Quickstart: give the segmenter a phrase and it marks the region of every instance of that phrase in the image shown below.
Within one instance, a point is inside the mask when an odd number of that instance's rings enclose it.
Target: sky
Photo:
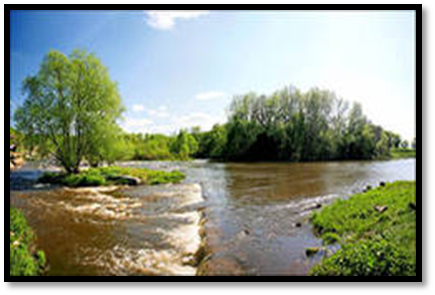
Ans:
[[[45,54],[52,49],[68,54],[78,48],[96,54],[109,70],[112,80],[117,82],[126,111],[120,124],[127,132],[158,133],[171,134],[182,128],[200,126],[207,131],[216,123],[224,123],[232,96],[254,91],[259,94],[269,94],[286,86],[292,85],[304,91],[314,87],[331,90],[344,99],[361,103],[365,113],[372,122],[397,133],[409,140],[415,137],[415,15],[413,11],[366,11],[362,12],[306,11],[80,11],[12,11],[10,21],[10,93],[11,105],[15,108],[23,102],[21,86],[25,77],[36,74]]]

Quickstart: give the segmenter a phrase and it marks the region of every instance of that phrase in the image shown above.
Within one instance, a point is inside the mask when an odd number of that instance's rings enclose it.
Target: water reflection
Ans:
[[[339,162],[304,163],[256,163],[252,164],[236,163],[223,164],[206,162],[176,163],[172,165],[187,172],[188,177],[187,182],[201,182],[207,201],[207,235],[211,256],[207,264],[207,274],[295,275],[305,275],[313,261],[307,261],[304,252],[306,247],[320,246],[320,242],[313,234],[309,225],[303,222],[301,227],[294,226],[308,215],[318,204],[327,204],[340,197],[345,197],[363,190],[367,185],[376,186],[382,181],[415,180],[415,159],[391,161]],[[154,162],[134,164],[153,168],[164,169],[170,168],[167,163]]]

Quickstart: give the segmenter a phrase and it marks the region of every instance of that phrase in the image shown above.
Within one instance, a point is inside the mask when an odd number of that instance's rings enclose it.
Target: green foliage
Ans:
[[[337,243],[341,239],[339,235],[333,232],[327,232],[322,235],[322,238],[325,245],[329,245]]]
[[[23,86],[23,92],[26,97],[24,103],[15,113],[15,119],[18,129],[23,135],[28,145],[38,146],[38,151],[54,156],[67,172],[78,172],[80,164],[84,157],[90,159],[108,156],[118,133],[117,121],[123,110],[116,83],[110,80],[108,71],[95,55],[76,50],[69,57],[57,51],[50,51],[45,57],[37,74],[25,79]]]
[[[33,232],[28,225],[22,213],[13,208],[10,208],[10,276],[35,276],[40,275],[46,264],[45,254],[41,251],[34,253],[33,248],[34,237]]]
[[[151,185],[155,185],[169,183],[178,183],[184,180],[185,179],[185,175],[179,171],[166,172],[162,171],[149,171],[147,177],[147,183]]]
[[[14,128],[10,127],[10,145],[15,144],[17,144],[19,140],[18,139],[18,133]]]
[[[230,107],[229,122],[224,126],[216,126],[209,132],[202,133],[194,132],[199,144],[198,157],[206,157],[225,160],[248,161],[307,161],[386,158],[390,156],[390,148],[400,145],[400,136],[391,132],[384,131],[381,127],[373,125],[364,115],[360,104],[355,103],[350,107],[346,101],[338,98],[332,92],[316,89],[312,89],[304,93],[295,88],[286,88],[268,96],[251,93],[234,98]]]
[[[129,160],[132,156],[132,152],[131,148],[129,144],[125,139],[123,131],[117,126],[103,126],[98,127],[99,131],[97,133],[99,135],[91,139],[90,143],[90,147],[85,155],[86,159],[92,167],[97,167],[105,162],[110,165],[114,164],[117,161]]]
[[[417,150],[413,149],[396,148],[391,150],[391,157],[395,159],[404,158],[415,158],[416,156],[416,151]]]
[[[126,144],[125,150],[126,154],[125,160],[172,160],[176,159],[176,155],[171,153],[170,148],[172,138],[168,136],[157,134],[129,134],[124,136],[124,141]]]
[[[415,182],[395,182],[384,187],[380,187],[365,193],[355,195],[347,200],[338,200],[326,207],[320,212],[313,213],[311,219],[315,229],[319,233],[326,244],[332,243],[331,236],[341,244],[341,249],[331,256],[323,260],[321,264],[313,268],[311,272],[314,275],[415,275],[416,267],[416,211],[409,207],[411,203],[416,204],[416,191]],[[386,206],[386,211],[382,212],[376,210],[376,206]]]
[[[193,133],[198,143],[198,150],[195,157],[200,158],[207,158],[218,159],[222,157],[224,153],[226,146],[227,135],[227,131],[226,127],[218,124],[213,126],[212,131],[202,133],[196,132],[198,133]]]
[[[174,154],[180,159],[185,160],[189,159],[192,155],[196,154],[198,150],[198,144],[194,136],[190,134],[186,131],[185,130],[181,130],[177,136],[172,140],[170,147],[170,151]]]
[[[39,180],[40,183],[46,183],[62,185],[70,187],[84,187],[95,186],[118,185],[122,185],[126,184],[126,179],[119,178],[123,176],[134,177],[140,179],[142,183],[152,185],[168,183],[176,183],[181,182],[185,178],[184,174],[178,171],[164,172],[166,171],[156,171],[140,168],[132,168],[112,166],[108,167],[91,168],[76,174],[49,173],[45,173]]]
[[[377,240],[365,240],[355,244],[347,244],[333,255],[329,258],[324,260],[321,264],[316,266],[311,270],[311,274],[317,276],[416,276],[416,265],[410,255],[401,248],[381,238]]]

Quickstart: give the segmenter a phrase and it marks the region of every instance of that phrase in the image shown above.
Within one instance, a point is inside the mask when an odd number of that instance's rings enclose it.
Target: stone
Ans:
[[[375,206],[374,208],[377,212],[381,213],[385,212],[388,208],[388,206]]]
[[[309,247],[311,248],[306,248],[306,251],[305,252],[307,257],[310,257],[316,254],[320,251],[320,249],[316,247]]]
[[[130,185],[134,186],[139,185],[141,184],[141,180],[138,178],[133,177],[129,176],[116,176],[114,177],[109,177],[107,180],[116,182],[117,184]]]
[[[365,192],[367,192],[371,190],[373,188],[369,185],[367,185],[364,191]]]

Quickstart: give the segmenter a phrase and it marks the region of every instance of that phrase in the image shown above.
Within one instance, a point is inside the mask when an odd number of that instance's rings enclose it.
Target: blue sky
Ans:
[[[11,13],[11,100],[14,107],[22,102],[21,83],[26,76],[35,74],[45,54],[53,48],[68,54],[77,47],[96,54],[109,69],[112,79],[117,81],[127,111],[121,124],[129,132],[159,132],[169,134],[179,129],[199,125],[208,130],[214,123],[225,121],[227,109],[233,95],[253,91],[267,94],[290,84],[304,90],[315,86],[332,90],[345,99],[362,103],[365,112],[372,121],[398,133],[407,139],[415,137],[415,14],[409,11],[371,12],[332,12],[190,11],[165,12],[153,11],[79,11],[56,12],[33,11],[24,12],[16,11]]]

